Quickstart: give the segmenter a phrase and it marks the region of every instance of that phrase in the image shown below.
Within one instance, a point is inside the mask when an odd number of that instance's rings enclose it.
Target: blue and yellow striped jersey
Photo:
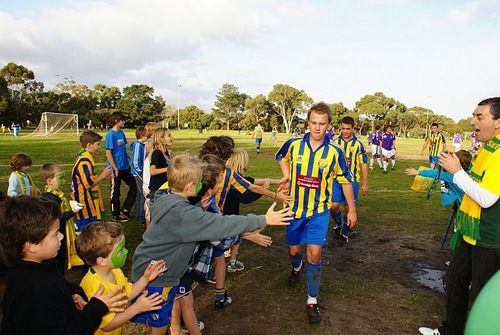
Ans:
[[[309,142],[310,133],[306,133],[303,138],[295,138],[287,140],[276,154],[276,161],[285,161],[290,163],[290,175],[289,192],[292,197],[292,200],[289,205],[297,218],[309,217],[313,215],[327,211],[331,207],[333,181],[336,177],[341,184],[350,183],[352,179],[347,164],[344,153],[340,147],[330,143],[326,136],[322,145],[312,152]]]
[[[439,156],[443,148],[444,143],[446,142],[444,134],[442,132],[438,131],[437,133],[431,133],[427,135],[426,140],[427,145],[428,143],[429,156]]]
[[[82,210],[74,214],[77,221],[90,222],[101,219],[101,214],[104,210],[103,201],[99,184],[93,184],[98,175],[95,169],[95,163],[91,154],[85,150],[83,150],[78,153],[72,172],[71,193],[71,199],[83,204]]]
[[[356,136],[354,136],[348,141],[344,140],[343,136],[339,136],[338,138],[334,140],[334,143],[341,147],[343,149],[346,156],[346,160],[353,178],[353,181],[358,182],[361,180],[361,168],[362,164],[367,164],[367,157],[366,152],[364,146],[361,141],[358,140]]]
[[[237,173],[228,168],[226,168],[223,174],[222,180],[219,184],[217,191],[212,198],[211,205],[212,209],[222,214],[222,210],[228,193],[232,186],[237,192],[244,193],[250,186],[252,184],[242,177]]]

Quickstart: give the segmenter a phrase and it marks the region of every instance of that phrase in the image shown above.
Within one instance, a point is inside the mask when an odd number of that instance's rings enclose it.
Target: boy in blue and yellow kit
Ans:
[[[111,178],[113,173],[111,167],[106,167],[98,176],[97,173],[93,155],[97,153],[101,146],[102,136],[91,130],[86,130],[80,137],[80,142],[82,149],[78,152],[72,172],[71,199],[83,205],[82,210],[75,215],[77,227],[79,231],[86,225],[90,223],[101,219],[101,214],[104,210],[103,200],[99,184],[103,180]]]
[[[321,319],[317,300],[321,275],[321,257],[322,249],[327,243],[327,236],[329,221],[329,210],[331,206],[333,181],[336,177],[342,186],[343,192],[352,211],[348,212],[347,223],[351,228],[355,225],[357,220],[350,174],[343,151],[339,147],[332,145],[326,136],[327,127],[331,122],[331,111],[328,105],[322,101],[313,105],[308,112],[308,127],[310,131],[302,138],[288,139],[276,154],[283,176],[281,180],[280,188],[289,190],[292,199],[289,205],[295,217],[287,228],[286,235],[292,268],[288,281],[290,286],[297,284],[299,273],[304,266],[302,247],[307,243],[307,278],[308,288],[307,311],[309,323],[319,323]]]

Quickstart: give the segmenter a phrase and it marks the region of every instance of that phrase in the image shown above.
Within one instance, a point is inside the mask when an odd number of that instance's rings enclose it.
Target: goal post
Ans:
[[[30,134],[27,136],[44,136],[46,137],[58,134],[59,135],[79,135],[78,118],[77,114],[54,113],[48,112],[43,112],[40,121],[36,129]]]

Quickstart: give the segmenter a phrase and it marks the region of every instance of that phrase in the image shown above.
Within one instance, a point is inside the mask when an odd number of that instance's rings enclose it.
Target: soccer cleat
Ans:
[[[290,287],[292,287],[296,285],[299,281],[299,275],[300,271],[304,268],[305,264],[302,260],[302,263],[300,268],[298,271],[293,269],[293,266],[291,272],[288,278],[288,283]]]
[[[215,307],[218,309],[223,309],[227,306],[231,305],[232,301],[232,299],[227,295],[227,291],[224,295],[224,299],[223,300],[215,299]]]
[[[391,170],[395,171],[395,167],[391,167]]]
[[[200,331],[204,330],[205,325],[204,324],[203,322],[199,321],[198,322],[198,326]],[[185,327],[184,325],[181,329],[182,333],[187,334],[189,334],[189,330],[185,328]]]
[[[387,174],[387,171],[385,170],[383,170],[383,174]]]
[[[244,268],[244,264],[241,262],[237,260],[236,259],[234,263],[230,261],[228,265],[227,266],[227,272],[231,272],[232,273],[243,270]]]
[[[441,335],[441,334],[438,329],[433,329],[426,327],[420,327],[419,330],[420,334],[425,335]]]
[[[342,245],[347,245],[348,243],[348,236],[345,236],[343,233],[341,237],[340,235],[339,243]]]
[[[123,209],[119,212],[129,220],[131,219],[130,211],[128,210]]]
[[[336,226],[333,230],[333,238],[335,239],[339,239],[340,237],[343,226],[342,225],[340,226]]]
[[[370,165],[369,170],[373,170],[375,169],[371,166]]]
[[[321,319],[321,316],[318,305],[316,304],[308,304],[307,307],[307,311],[309,323],[313,323],[316,324],[320,323]]]
[[[125,223],[129,221],[127,217],[121,213],[120,212],[117,216],[113,216],[113,219],[112,219],[114,222]]]

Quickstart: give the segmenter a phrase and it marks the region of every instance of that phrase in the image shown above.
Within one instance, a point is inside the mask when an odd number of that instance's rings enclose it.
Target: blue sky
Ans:
[[[500,76],[500,2],[496,0],[463,1],[457,0],[369,0],[335,1],[257,0],[250,1],[230,0],[117,0],[113,1],[55,0],[0,0],[0,67],[11,61],[34,70],[37,80],[44,81],[49,89],[66,77],[91,87],[97,83],[122,87],[134,84],[146,84],[155,88],[155,94],[163,96],[167,103],[176,106],[178,99],[181,108],[192,104],[210,112],[217,93],[224,83],[231,83],[248,95],[268,94],[276,83],[286,84],[305,91],[314,101],[343,102],[349,109],[364,95],[380,91],[410,107],[421,106],[457,120],[470,116],[475,106],[481,99],[500,95],[498,84]]]

